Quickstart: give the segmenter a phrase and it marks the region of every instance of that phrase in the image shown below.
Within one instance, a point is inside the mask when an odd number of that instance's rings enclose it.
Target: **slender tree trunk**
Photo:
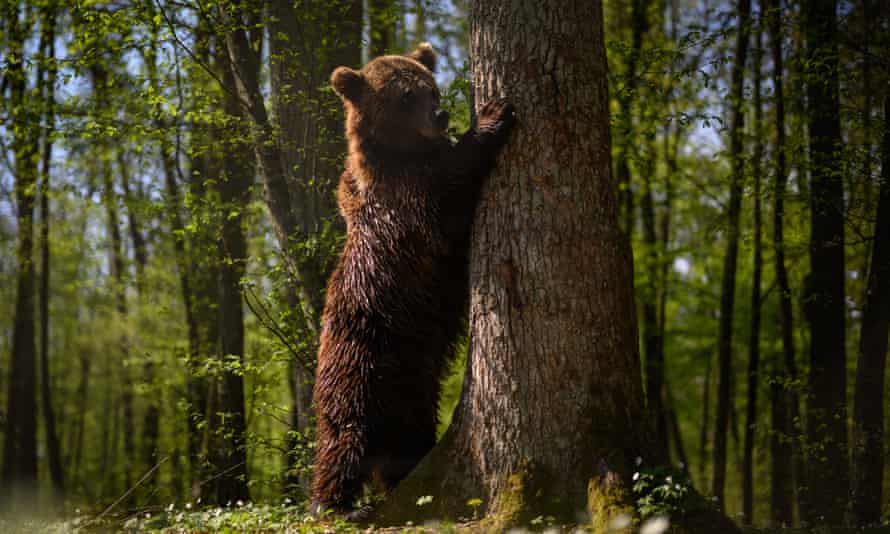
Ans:
[[[77,487],[81,480],[80,475],[81,464],[83,456],[83,448],[85,432],[85,417],[79,417],[74,422],[75,427],[73,433],[70,460],[68,468],[70,475],[71,482],[70,487]],[[85,414],[87,411],[89,395],[89,381],[91,365],[91,355],[84,353],[79,356],[80,368],[79,379],[75,395],[77,413]]]
[[[657,305],[659,290],[658,286],[659,274],[657,247],[658,243],[655,228],[655,217],[652,193],[651,177],[645,175],[643,194],[641,198],[641,211],[643,223],[643,236],[647,252],[645,257],[647,276],[647,282],[642,292],[643,343],[645,359],[645,372],[648,409],[654,415],[655,442],[664,455],[668,455],[669,447],[667,426],[668,420],[664,399],[665,377],[663,343]]]
[[[689,463],[682,435],[676,410],[674,406],[673,394],[669,383],[665,383],[666,413],[668,429],[674,444],[674,452],[680,468],[684,473],[689,474]]]
[[[109,148],[106,143],[100,142],[98,148],[100,152],[99,163],[103,186],[103,196],[107,217],[108,230],[110,238],[109,261],[112,293],[115,301],[116,319],[122,325],[126,324],[128,309],[126,299],[126,285],[118,202],[118,197],[115,191]],[[129,341],[124,333],[118,341],[120,353],[115,357],[119,359],[118,373],[120,377],[123,442],[123,469],[125,486],[130,487],[133,463],[135,458],[134,443],[135,432],[133,406],[133,385],[127,363],[129,356]],[[107,83],[108,73],[103,66],[96,64],[92,66],[92,71],[97,110],[101,113],[107,113],[109,104]]]
[[[368,0],[370,26],[369,31],[370,35],[369,52],[371,58],[395,52],[394,48],[396,44],[396,24],[397,16],[395,0]]]
[[[753,55],[754,62],[753,66],[754,90],[753,100],[754,116],[754,150],[752,156],[752,171],[754,183],[753,241],[753,254],[750,333],[749,342],[749,357],[747,375],[747,398],[744,435],[742,475],[743,494],[742,521],[749,525],[753,523],[754,487],[753,477],[754,467],[754,445],[756,433],[760,359],[761,307],[762,249],[762,209],[761,194],[763,146],[763,112],[761,98],[761,73],[762,55],[763,11],[761,7],[756,36],[756,48]]]
[[[427,34],[426,9],[424,5],[424,0],[414,0],[413,3],[414,23],[413,30],[413,40],[410,44],[409,48],[417,45],[425,39]]]
[[[645,283],[641,289],[639,298],[642,309],[642,330],[645,367],[644,371],[647,406],[654,417],[655,445],[661,449],[659,454],[668,457],[669,451],[664,395],[665,374],[660,325],[657,306],[659,293],[658,238],[656,227],[656,214],[653,193],[653,185],[656,163],[654,125],[647,124],[645,108],[641,107],[639,114],[638,142],[642,147],[638,161],[638,169],[643,188],[640,205],[644,251],[644,269],[647,274]],[[633,54],[637,55],[641,53],[643,37],[648,33],[647,3],[637,0],[632,2]]]
[[[683,470],[689,474],[689,465],[670,384],[666,377],[666,348],[667,302],[668,298],[672,263],[670,246],[672,217],[674,194],[673,180],[678,174],[677,152],[683,129],[677,122],[665,125],[663,136],[663,147],[665,168],[663,208],[659,224],[661,236],[659,268],[661,287],[658,297],[658,348],[664,369],[665,415],[673,440],[676,457]],[[679,13],[676,0],[670,0],[668,7],[669,39],[676,42]],[[672,92],[665,92],[663,105],[670,110]],[[673,61],[670,66],[670,76],[672,80],[675,70]]]
[[[860,34],[857,39],[857,44],[862,49],[860,65],[861,86],[858,90],[862,96],[861,150],[863,155],[860,180],[851,180],[849,197],[847,203],[851,212],[848,217],[860,217],[867,218],[872,205],[873,185],[872,171],[874,162],[873,155],[874,145],[873,141],[874,129],[872,114],[876,89],[874,82],[873,68],[874,56],[887,49],[879,46],[872,50],[872,43],[877,32],[881,25],[882,11],[877,4],[878,0],[861,0],[855,7],[862,17],[857,29]],[[852,267],[865,277],[869,271],[870,257],[867,252],[862,254]],[[864,307],[864,302],[859,302],[857,307]],[[856,177],[856,173],[851,173],[850,178]],[[861,296],[865,296],[866,288]],[[880,93],[877,99],[880,103]]]
[[[773,64],[773,83],[776,137],[775,154],[775,176],[773,184],[773,238],[774,258],[779,304],[779,319],[782,343],[782,357],[775,362],[770,389],[771,399],[771,434],[770,439],[771,461],[771,483],[770,518],[773,524],[791,526],[793,522],[795,480],[798,480],[795,465],[797,442],[797,426],[799,418],[799,404],[796,387],[797,374],[795,356],[793,316],[790,285],[785,258],[784,223],[784,202],[787,184],[785,119],[783,41],[780,0],[769,0],[766,5]]]
[[[282,251],[282,256],[297,286],[304,315],[308,317],[318,317],[323,304],[323,291],[313,292],[311,288],[325,288],[324,270],[314,258],[302,256],[294,245],[303,241],[310,235],[310,230],[303,225],[296,207],[293,203],[287,178],[288,174],[276,135],[274,123],[270,119],[266,109],[258,75],[259,50],[252,48],[250,37],[241,22],[225,9],[220,9],[221,20],[230,26],[225,38],[226,48],[233,71],[240,104],[251,121],[253,142],[258,173],[263,180],[266,203],[270,212],[273,228]]]
[[[146,241],[141,228],[139,213],[138,200],[131,188],[129,166],[122,150],[118,150],[117,155],[118,165],[127,213],[129,223],[128,228],[133,248],[136,271],[136,285],[140,298],[144,297],[145,289],[145,270],[148,262]],[[150,469],[156,461],[159,435],[159,425],[160,409],[155,392],[155,368],[152,354],[147,354],[142,357],[143,361],[142,381],[149,391],[145,398],[146,407],[143,415],[141,464],[140,469],[145,470]],[[157,478],[153,477],[144,483],[151,487]]]
[[[732,166],[727,222],[726,252],[724,257],[721,290],[718,347],[718,383],[714,445],[712,491],[718,502],[723,505],[726,474],[727,433],[732,400],[732,341],[739,230],[742,188],[744,177],[743,139],[744,123],[743,99],[744,81],[750,30],[750,0],[739,0],[738,5],[739,22],[735,58],[732,75],[730,102],[732,117],[730,147]]]
[[[46,69],[48,75],[44,89],[45,121],[45,130],[43,135],[40,206],[41,274],[39,291],[40,335],[41,406],[43,413],[49,469],[55,498],[58,505],[64,496],[64,470],[62,460],[51,391],[51,375],[49,367],[49,326],[50,322],[49,305],[50,257],[49,221],[50,215],[49,198],[51,194],[50,173],[55,125],[55,93],[54,88],[56,80],[55,51],[55,13],[52,8],[45,8],[42,15],[41,51],[47,64]]]
[[[27,76],[23,62],[24,45],[28,30],[19,19],[19,3],[10,1],[2,10],[7,23],[6,34],[9,52],[3,77],[9,88],[10,116],[13,132],[12,149],[14,156],[13,168],[18,230],[16,291],[12,347],[10,363],[5,440],[3,451],[2,484],[6,494],[14,498],[28,498],[33,496],[37,482],[37,397],[36,390],[37,358],[34,317],[35,308],[34,217],[38,144],[34,134],[34,107],[26,100]]]
[[[253,174],[253,162],[241,156],[247,147],[236,141],[232,146],[225,147],[223,158],[223,173],[217,185],[222,210],[219,273],[219,321],[220,351],[223,363],[221,375],[217,379],[217,408],[212,416],[213,429],[216,434],[214,466],[218,471],[216,502],[221,505],[249,498],[247,461],[244,380],[240,370],[244,368],[244,325],[241,282],[247,262],[247,245],[244,227],[244,215],[249,199],[249,192]],[[234,76],[223,50],[219,50],[217,59],[226,89],[223,107],[228,120],[234,125],[240,125],[242,114],[237,98]],[[260,76],[258,71],[251,76]]]
[[[342,230],[342,221],[337,214],[334,191],[341,171],[345,145],[342,138],[342,116],[336,110],[342,109],[331,92],[323,90],[333,70],[340,65],[357,66],[361,59],[362,2],[357,0],[339,0],[335,2],[304,3],[298,8],[283,2],[267,2],[271,66],[270,79],[275,123],[280,133],[277,139],[283,161],[292,204],[301,225],[308,234],[320,236],[326,227]],[[300,362],[292,360],[289,380],[292,398],[290,438],[287,445],[286,485],[293,488],[303,485],[297,476],[301,456],[295,453],[297,435],[306,436],[311,424],[311,398],[313,373]],[[312,341],[304,344],[307,361],[315,358],[320,316],[295,316],[294,333]],[[322,276],[312,279],[322,284],[329,276],[329,267],[320,253],[309,260],[322,269]],[[286,305],[293,310],[300,310],[299,298],[293,287],[288,287]],[[303,288],[314,300],[324,295],[325,285]],[[319,42],[327,43],[320,51]],[[321,310],[319,299],[315,309]]]
[[[631,0],[632,47],[627,62],[627,69],[625,73],[625,88],[619,95],[618,154],[615,169],[619,186],[619,204],[620,218],[624,225],[624,229],[628,236],[632,235],[635,221],[634,202],[630,161],[634,156],[635,139],[633,118],[638,80],[636,71],[642,49],[643,38],[648,29],[648,22],[646,10],[646,3],[642,0]]]
[[[629,240],[618,224],[617,191],[611,175],[607,85],[601,3],[576,0],[519,0],[508,2],[475,0],[471,5],[471,60],[477,106],[504,95],[517,106],[517,127],[484,188],[471,246],[470,350],[463,393],[452,423],[442,440],[398,489],[382,511],[384,521],[419,515],[454,517],[468,514],[467,499],[480,498],[492,531],[544,514],[573,524],[584,518],[603,529],[615,513],[630,510],[630,485],[638,456],[649,465],[665,462],[652,448],[640,369]],[[418,508],[416,501],[422,495],[435,495],[432,503]]]
[[[130,169],[123,150],[117,150],[117,162],[128,220],[128,229],[133,249],[136,272],[136,286],[139,293],[144,293],[145,271],[148,261],[147,245],[141,227],[139,205],[140,197],[132,190],[130,182]]]
[[[192,214],[193,220],[201,220],[201,224],[194,224],[199,229],[190,237],[188,253],[186,257],[191,295],[191,304],[194,333],[194,345],[190,348],[189,363],[188,398],[190,411],[189,452],[192,464],[192,496],[210,502],[216,501],[220,470],[214,465],[216,453],[213,436],[216,431],[214,415],[218,412],[217,376],[204,371],[208,363],[220,357],[219,281],[220,277],[219,252],[219,215],[214,208],[212,200],[196,202]],[[192,170],[189,174],[189,195],[194,199],[206,199],[210,196],[209,183],[221,179],[222,173],[219,154],[210,151],[192,160]],[[220,138],[225,137],[211,129],[202,131],[196,135]]]
[[[165,123],[160,105],[153,109],[153,121],[158,133],[160,158],[166,196],[165,203],[170,233],[173,237],[173,247],[188,337],[187,372],[186,385],[189,473],[190,488],[189,494],[191,498],[200,498],[202,489],[200,484],[205,476],[206,460],[202,452],[206,434],[207,380],[199,370],[208,354],[206,338],[212,334],[199,327],[199,290],[208,284],[198,284],[194,279],[206,274],[203,269],[193,274],[193,257],[201,253],[188,246],[183,218],[183,206],[180,188],[179,156],[168,132],[170,126]],[[152,45],[147,48],[144,58],[149,82],[158,94],[162,92],[157,73],[158,28],[154,28],[151,38]],[[207,44],[207,22],[201,18],[195,36],[195,53],[206,62],[209,58],[209,48]],[[199,181],[210,175],[205,164],[208,156],[192,158],[192,179]],[[195,133],[197,138],[206,134],[206,129],[198,129]],[[216,317],[212,315],[204,320],[214,322]]]
[[[643,189],[641,200],[641,212],[643,235],[643,241],[645,246],[644,267],[647,274],[647,281],[641,291],[643,332],[643,342],[645,361],[645,379],[647,404],[649,411],[654,415],[655,446],[659,447],[661,456],[669,457],[668,422],[664,399],[665,375],[661,320],[658,314],[659,284],[661,270],[659,266],[659,246],[656,225],[656,218],[652,182],[655,171],[654,131],[643,133],[645,149],[644,163],[640,166]]]
[[[810,280],[806,297],[811,336],[809,391],[807,406],[807,444],[820,452],[808,455],[807,463],[809,470],[805,508],[807,521],[815,524],[842,525],[849,494],[847,435],[845,325],[844,191],[841,159],[838,153],[841,147],[838,83],[837,0],[811,0],[805,3],[804,18],[806,37],[808,123],[810,144],[810,210],[811,224],[810,247]]]
[[[708,446],[708,436],[710,435],[711,407],[711,398],[712,364],[713,356],[709,350],[706,359],[705,373],[702,390],[702,416],[699,437],[699,486],[704,488],[707,484]]]
[[[853,504],[852,509],[854,522],[859,525],[875,524],[880,522],[883,490],[884,456],[884,402],[885,374],[890,322],[890,236],[890,90],[885,89],[884,102],[884,127],[882,147],[881,179],[870,266],[868,276],[859,346],[855,390],[853,426],[853,474],[852,487]]]

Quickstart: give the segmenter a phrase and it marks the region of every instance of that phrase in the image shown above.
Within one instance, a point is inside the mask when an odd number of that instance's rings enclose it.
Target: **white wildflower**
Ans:
[[[663,516],[657,516],[646,521],[640,528],[640,534],[662,534],[667,531],[670,525],[669,520]]]
[[[608,531],[619,531],[624,529],[630,526],[632,519],[630,515],[625,513],[622,513],[612,518],[609,522],[608,527],[607,526]]]

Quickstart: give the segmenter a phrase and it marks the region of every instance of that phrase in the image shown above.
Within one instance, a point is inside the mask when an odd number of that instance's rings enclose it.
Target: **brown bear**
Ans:
[[[475,126],[454,145],[446,137],[449,115],[439,107],[440,94],[432,73],[437,57],[429,44],[423,44],[409,56],[379,56],[359,70],[341,67],[333,71],[331,83],[346,109],[347,163],[338,187],[338,205],[348,227],[345,246],[327,287],[314,394],[318,438],[312,489],[314,513],[332,509],[338,514],[349,513],[364,484],[373,482],[386,493],[405,477],[435,443],[440,385],[467,309],[469,234],[481,183],[491,169],[514,121],[512,106],[498,100],[481,107]]]

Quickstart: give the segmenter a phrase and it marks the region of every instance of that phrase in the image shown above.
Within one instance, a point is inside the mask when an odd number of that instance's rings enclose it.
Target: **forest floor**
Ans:
[[[437,534],[458,533],[465,534],[488,533],[487,529],[477,520],[458,523],[429,523],[417,526],[411,524],[400,527],[382,528],[364,527],[342,521],[319,522],[306,514],[304,507],[289,505],[271,506],[249,504],[242,506],[197,510],[177,508],[173,505],[121,515],[92,516],[86,515],[65,519],[52,520],[42,519],[0,519],[0,534],[28,534],[35,533],[58,534],[76,533],[93,534],[121,533],[178,534],[269,534],[273,533],[292,534],[346,534],[433,533]],[[811,529],[767,529],[747,528],[742,531],[746,534],[890,534],[890,526],[863,529],[859,528],[829,529],[824,527]],[[541,532],[549,534],[577,534],[592,532],[582,526],[548,524],[543,521],[529,529],[511,529],[510,534]],[[644,534],[662,534],[671,532],[667,520],[645,522],[637,532]]]

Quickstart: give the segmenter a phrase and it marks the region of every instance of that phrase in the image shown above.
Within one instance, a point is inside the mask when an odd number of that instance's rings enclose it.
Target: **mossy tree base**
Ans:
[[[615,472],[607,470],[588,479],[588,492],[583,502],[570,502],[564,499],[554,499],[543,478],[530,467],[505,476],[499,485],[500,491],[484,500],[485,490],[464,456],[453,454],[453,441],[447,434],[441,442],[375,512],[371,520],[376,526],[419,525],[436,522],[461,523],[471,522],[473,531],[502,532],[512,527],[539,528],[549,525],[577,525],[593,532],[634,533],[643,521],[635,507],[629,480]],[[697,492],[690,498],[691,508],[668,515],[673,534],[733,533],[741,532],[733,522]],[[581,477],[581,473],[571,473],[566,476]]]

